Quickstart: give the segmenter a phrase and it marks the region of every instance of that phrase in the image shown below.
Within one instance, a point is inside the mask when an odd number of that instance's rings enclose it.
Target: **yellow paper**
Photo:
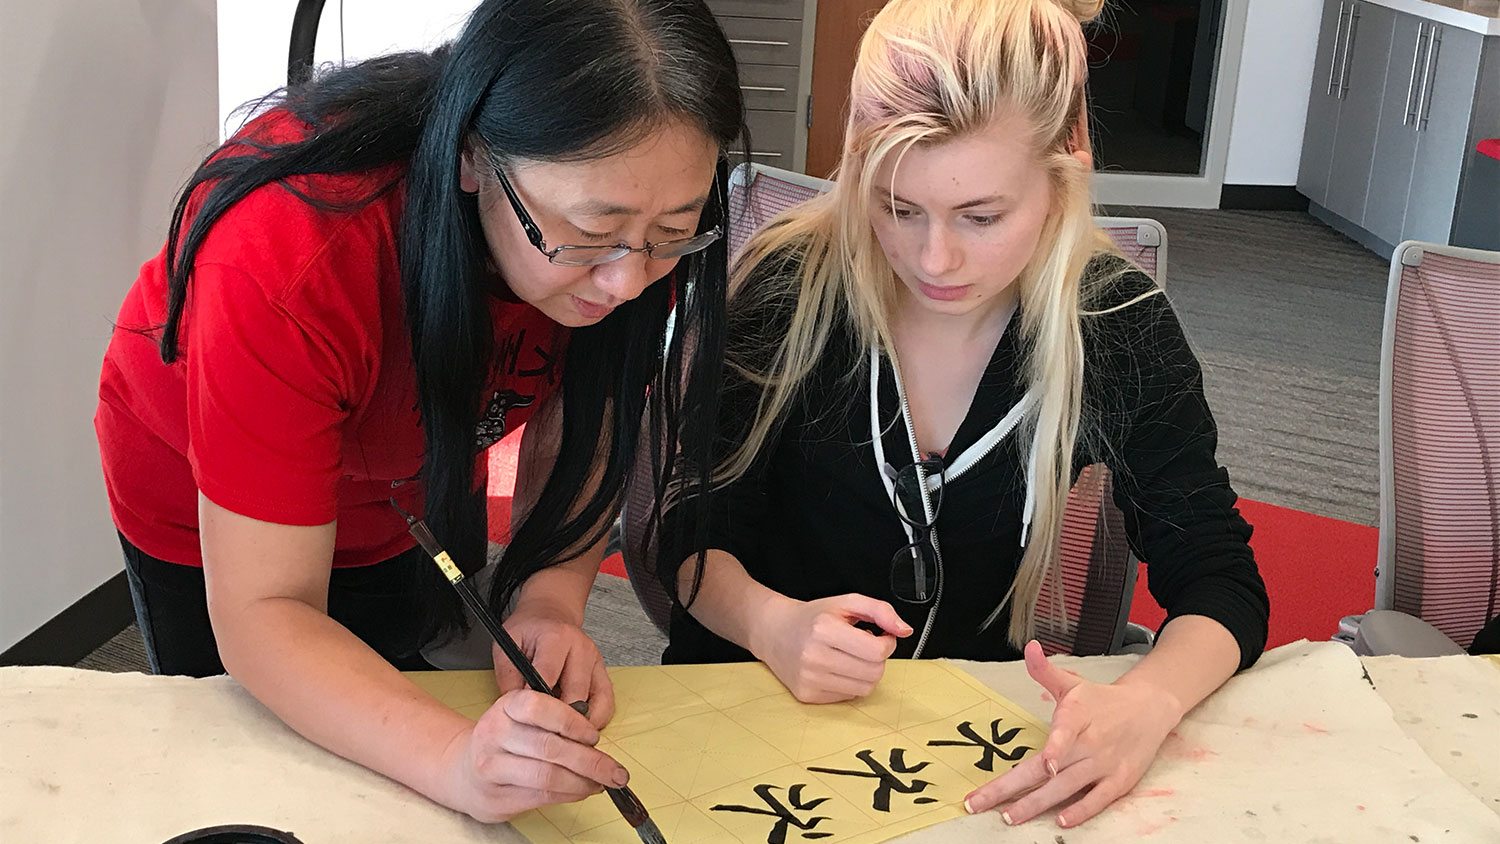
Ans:
[[[943,662],[891,660],[875,693],[865,699],[832,705],[801,705],[760,663],[612,668],[617,710],[599,745],[632,773],[631,786],[671,844],[700,842],[874,844],[963,814],[962,797],[1044,746],[1046,728],[1019,708],[963,672]],[[577,803],[551,806],[517,817],[512,824],[535,844],[635,842],[636,836],[603,793]],[[429,672],[408,675],[440,700],[477,719],[498,696],[491,672]]]

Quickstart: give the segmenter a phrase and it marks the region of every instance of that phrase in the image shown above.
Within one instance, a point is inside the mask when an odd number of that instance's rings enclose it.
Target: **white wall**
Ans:
[[[316,63],[350,61],[400,50],[430,49],[456,36],[464,20],[477,4],[476,0],[427,0],[422,4],[403,0],[326,0],[319,26],[314,58]],[[230,114],[241,105],[285,85],[291,23],[297,0],[219,0],[220,126],[230,135],[243,120]],[[340,32],[340,7],[343,11],[342,39]]]
[[[1297,176],[1322,8],[1322,0],[1254,0],[1249,4],[1224,179],[1225,184],[1254,185],[1295,185]]]
[[[116,311],[140,264],[162,247],[173,194],[216,138],[216,15],[213,0],[20,0],[0,3],[0,216],[0,649],[8,648],[123,567],[108,512],[92,423],[100,364]]]

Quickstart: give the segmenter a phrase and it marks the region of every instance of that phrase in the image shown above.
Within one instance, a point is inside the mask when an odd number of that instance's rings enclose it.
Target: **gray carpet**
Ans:
[[[1220,429],[1220,459],[1229,469],[1237,492],[1247,498],[1373,526],[1378,516],[1378,380],[1387,262],[1303,213],[1139,209],[1165,224],[1169,247],[1166,289],[1204,366],[1206,389]]]
[[[1377,440],[1378,366],[1387,263],[1304,213],[1134,208],[1109,210],[1113,214],[1158,218],[1168,231],[1167,291],[1204,366],[1208,395],[1220,427],[1220,455],[1239,493],[1247,498],[1364,524],[1375,524],[1378,509]],[[590,598],[585,626],[611,665],[655,664],[665,642],[641,610],[627,581],[601,574]],[[147,663],[134,625],[79,663],[80,667],[117,671],[144,671]]]

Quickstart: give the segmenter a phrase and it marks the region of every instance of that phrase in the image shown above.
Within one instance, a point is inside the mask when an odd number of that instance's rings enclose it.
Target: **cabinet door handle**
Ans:
[[[750,46],[766,46],[783,47],[790,46],[790,42],[784,41],[767,40],[735,39],[727,39],[730,44],[734,44]]]
[[[753,157],[778,158],[783,157],[781,152],[777,152],[757,151],[753,151],[749,154]]]
[[[762,92],[783,93],[787,91],[785,87],[765,86],[742,85],[738,87],[743,91]]]
[[[1332,97],[1335,77],[1338,64],[1339,48],[1343,27],[1346,2],[1341,0],[1335,30],[1335,37],[1330,55],[1330,64],[1329,77],[1325,93]]]
[[[1428,50],[1424,64],[1422,86],[1419,94],[1417,131],[1422,132],[1426,130],[1430,115],[1432,100],[1429,94],[1435,71],[1434,62],[1440,48],[1442,37],[1442,29],[1438,24],[1433,24],[1430,31]]]
[[[1403,119],[1403,126],[1410,125],[1415,122],[1417,109],[1413,97],[1417,75],[1417,70],[1421,55],[1423,39],[1427,38],[1425,21],[1418,19],[1418,33],[1414,46],[1413,55]]]
[[[1352,43],[1356,34],[1356,25],[1360,15],[1358,3],[1353,3],[1350,7],[1350,12],[1344,41],[1339,80],[1339,88],[1338,99],[1343,100],[1349,87],[1347,72]]]

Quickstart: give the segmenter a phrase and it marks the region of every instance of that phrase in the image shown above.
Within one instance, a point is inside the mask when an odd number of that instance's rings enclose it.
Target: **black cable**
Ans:
[[[311,78],[314,62],[314,51],[318,28],[325,0],[299,0],[293,16],[289,49],[287,79],[289,85],[297,85]]]

